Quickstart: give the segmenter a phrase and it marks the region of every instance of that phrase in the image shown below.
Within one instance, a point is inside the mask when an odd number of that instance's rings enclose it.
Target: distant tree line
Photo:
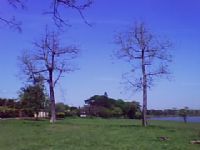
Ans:
[[[4,98],[0,98],[0,118],[6,118],[13,117],[17,117],[19,116],[20,102],[16,101],[16,99],[10,99]]]
[[[131,101],[133,102],[126,102],[120,99],[116,100],[107,96],[107,94],[103,94],[105,95],[95,95],[86,100],[85,101],[85,105],[82,107],[80,107],[70,106],[63,103],[62,102],[56,103],[55,107],[56,109],[56,116],[57,118],[74,117],[92,117],[111,118],[122,118],[137,119],[141,119],[141,111],[139,102]]]
[[[34,114],[38,114],[40,111],[44,110],[44,107],[42,106],[38,106],[41,105],[37,101],[33,103],[31,98],[29,99],[25,99],[21,100],[13,99],[0,98],[0,118],[10,118],[27,117],[34,117]],[[25,90],[29,90],[30,86],[28,89]],[[38,103],[38,105],[35,104]]]
[[[80,116],[80,108],[74,106],[70,106],[61,102],[57,102],[59,103],[56,103],[55,107],[56,109],[56,117],[59,118],[72,117],[76,117]]]
[[[112,98],[109,98],[106,92],[105,93],[104,95],[95,95],[84,101],[86,105],[82,108],[81,109],[81,115],[83,115],[93,117],[111,118],[112,117],[120,118],[139,119],[141,118],[141,111],[139,102],[134,101],[130,102],[126,102],[120,99],[116,100]]]
[[[56,113],[56,117],[58,118],[71,117],[83,117],[81,116],[88,117],[115,118],[119,118],[140,119],[141,117],[141,111],[139,102],[134,101],[130,102],[126,102],[120,99],[116,100],[107,96],[107,92],[103,95],[97,95],[93,96],[86,100],[85,101],[85,105],[82,107],[76,107],[67,105],[61,102],[55,104]],[[29,85],[21,89],[19,93],[19,99],[6,99],[0,98],[0,118],[4,118],[25,117],[34,117],[34,114],[38,114],[41,110],[42,111],[50,112],[49,102],[48,97],[46,98],[43,88],[37,84],[35,85]]]
[[[75,117],[90,117],[113,118],[120,118],[137,119],[141,119],[141,107],[139,103],[135,101],[129,102],[120,99],[116,100],[111,98],[104,94],[105,95],[95,95],[86,100],[85,101],[85,106],[81,107],[70,106],[61,102],[56,103],[56,118]],[[21,89],[21,93],[20,94],[21,98],[17,99],[0,98],[0,118],[4,118],[27,117],[34,117],[34,114],[38,114],[39,111],[43,111],[50,112],[49,103],[49,99],[45,99],[43,94],[38,86],[35,87],[31,85]],[[157,110],[155,109],[147,110],[147,116],[180,116],[186,119],[187,116],[200,116],[200,110],[190,109],[189,108],[185,109],[175,109],[171,109]],[[34,95],[37,95],[37,91],[44,99],[38,98],[34,101]],[[32,95],[32,97],[29,96]]]
[[[26,87],[21,90],[24,92],[20,93],[21,98],[17,99],[14,99],[0,98],[0,118],[12,118],[23,117],[21,118],[28,117],[34,117],[34,113],[36,117],[37,120],[38,113],[41,111],[48,112],[49,114],[50,110],[49,105],[49,100],[44,98],[42,92],[38,92],[39,95],[38,96],[43,96],[41,97],[37,97],[37,92],[35,91],[37,91],[39,87],[29,86]],[[60,103],[56,103],[56,114],[57,118],[72,117],[76,116],[80,116],[80,109],[76,107],[72,106],[69,106],[63,103],[59,102]],[[47,116],[50,117],[50,116],[51,115]]]

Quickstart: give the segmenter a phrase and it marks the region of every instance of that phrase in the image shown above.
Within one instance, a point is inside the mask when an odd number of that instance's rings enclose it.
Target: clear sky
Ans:
[[[62,41],[63,45],[72,44],[76,44],[81,48],[81,53],[75,62],[80,69],[75,72],[66,75],[60,81],[56,88],[56,100],[70,105],[81,106],[84,104],[84,100],[96,94],[102,94],[106,91],[110,97],[126,99],[130,101],[135,100],[142,103],[142,93],[137,93],[125,92],[122,84],[120,84],[122,74],[130,69],[128,64],[111,57],[113,50],[117,47],[113,43],[113,38],[116,32],[125,30],[136,21],[143,21],[148,25],[152,32],[159,35],[168,37],[174,43],[174,47],[170,50],[173,56],[173,62],[171,65],[172,77],[171,81],[165,80],[161,80],[157,81],[154,87],[148,92],[148,108],[154,108],[158,109],[178,107],[179,108],[186,106],[196,109],[200,109],[200,25],[200,21],[199,17],[200,11],[200,0],[123,0],[95,0],[94,4],[84,12],[86,19],[94,25],[90,27],[83,23],[78,13],[72,10],[63,11],[63,17],[68,19],[73,27],[66,27],[62,35]],[[1,0],[0,11],[1,16],[9,17],[15,15],[17,19],[22,21],[22,25],[23,33],[18,33],[0,24],[0,66],[1,70],[0,87],[0,97],[17,98],[18,92],[24,81],[19,79],[20,74],[17,56],[18,58],[24,49],[31,49],[33,41],[39,39],[43,33],[46,24],[52,26],[51,16],[41,14],[48,9],[50,0],[36,0],[34,1],[28,0],[26,10],[16,10],[6,4],[5,0]]]

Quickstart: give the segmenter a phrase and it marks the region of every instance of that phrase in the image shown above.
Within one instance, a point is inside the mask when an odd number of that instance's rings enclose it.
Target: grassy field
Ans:
[[[190,144],[190,141],[196,139],[200,139],[200,123],[190,123],[186,124],[178,122],[156,121],[150,121],[151,125],[145,128],[141,127],[140,122],[138,121],[132,120],[112,119],[108,120],[102,119],[64,119],[66,120],[59,121],[55,124],[51,124],[47,121],[10,120],[0,120],[0,150],[165,150],[163,149],[172,150],[200,150],[200,145],[196,145]],[[160,141],[159,136],[164,136],[169,137],[169,141]]]

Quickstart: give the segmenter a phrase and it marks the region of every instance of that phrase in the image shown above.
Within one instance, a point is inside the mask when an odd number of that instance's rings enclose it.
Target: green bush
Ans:
[[[58,112],[57,114],[56,112],[56,116],[59,120],[59,117],[61,119],[65,118],[65,113],[63,112]]]
[[[5,107],[0,107],[0,118],[12,118],[19,117],[19,110],[17,109]]]
[[[22,109],[20,110],[21,112],[21,116],[19,117],[34,117],[34,113],[32,109]]]
[[[121,117],[123,113],[121,108],[117,107],[114,107],[112,110],[112,116],[115,117]]]
[[[135,114],[134,120],[135,119],[141,119],[142,117],[142,113],[139,111],[138,110]]]
[[[67,117],[71,117],[75,115],[70,111],[65,111],[65,116]]]
[[[99,114],[99,117],[105,118],[109,118],[113,116],[112,110],[108,109],[104,107],[102,107],[99,111],[98,116]]]

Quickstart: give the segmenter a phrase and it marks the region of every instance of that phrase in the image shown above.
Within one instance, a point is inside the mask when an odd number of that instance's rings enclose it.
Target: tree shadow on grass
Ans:
[[[48,120],[41,119],[37,120],[33,119],[21,119],[21,123],[25,125],[36,126],[42,126],[47,124],[48,123],[44,123]]]
[[[176,132],[176,129],[172,127],[170,127],[159,125],[151,125],[147,127],[153,129],[165,130],[171,132]]]
[[[119,125],[120,128],[141,128],[143,126],[139,125]]]
[[[29,117],[25,118],[20,118],[20,120],[30,121],[37,122],[47,121],[47,119],[39,118],[37,119],[32,117]]]
[[[158,125],[149,125],[146,127],[141,126],[143,125],[119,125],[120,128],[142,128],[140,129],[145,128],[146,129],[161,130],[165,130],[171,132],[176,132],[176,129],[164,126]]]

